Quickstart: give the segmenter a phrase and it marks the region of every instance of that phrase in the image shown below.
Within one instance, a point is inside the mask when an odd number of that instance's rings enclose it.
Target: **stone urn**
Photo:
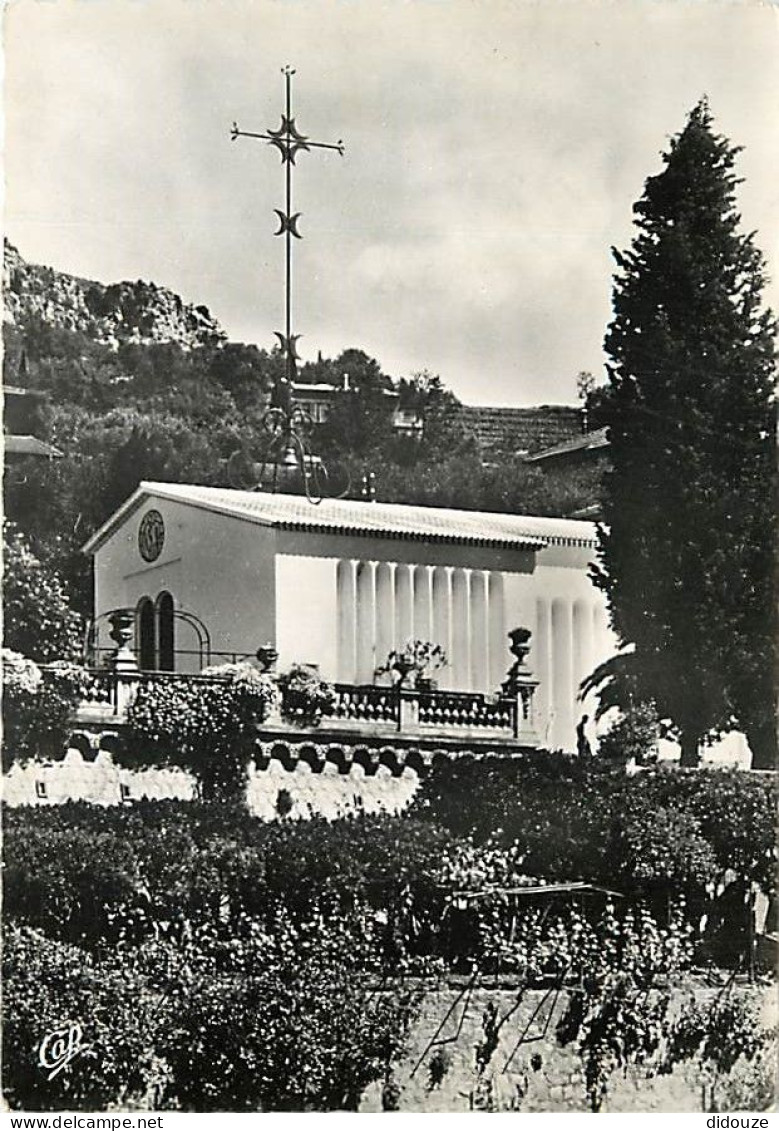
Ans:
[[[116,643],[117,647],[110,657],[110,664],[114,669],[124,671],[137,671],[138,663],[130,645],[134,634],[135,615],[132,609],[118,609],[109,614],[108,619],[111,626],[110,638]]]
[[[397,684],[398,687],[410,685],[406,681],[412,672],[418,672],[418,667],[415,661],[411,657],[403,655],[399,655],[392,664],[393,670],[397,672],[399,677]]]
[[[517,720],[517,737],[521,738],[527,745],[538,745],[538,740],[535,730],[533,712],[533,699],[538,684],[526,660],[531,647],[531,630],[525,627],[517,627],[508,634],[511,654],[515,657],[515,661],[509,670],[506,679],[502,685],[503,696],[516,699],[518,707]]]
[[[528,670],[526,662],[531,646],[530,641],[532,635],[531,630],[525,627],[517,627],[508,634],[510,642],[510,651],[517,661],[515,668],[520,669]]]
[[[110,637],[117,645],[118,650],[128,648],[133,637],[135,616],[131,609],[120,609],[110,613],[108,619],[111,626]]]
[[[262,672],[269,674],[273,673],[278,659],[278,651],[272,644],[268,643],[257,649],[256,656]]]

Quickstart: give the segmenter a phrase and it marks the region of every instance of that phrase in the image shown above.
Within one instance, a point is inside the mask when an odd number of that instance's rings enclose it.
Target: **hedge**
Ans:
[[[138,948],[118,947],[99,956],[50,938],[28,927],[10,927],[6,933],[3,956],[4,986],[3,1060],[5,1097],[12,1108],[27,1110],[103,1110],[107,1108],[206,1111],[294,1111],[355,1109],[365,1086],[387,1074],[389,1064],[398,1056],[419,1002],[418,983],[408,982],[378,995],[368,991],[373,946],[369,920],[355,916],[347,923],[317,918],[298,926],[279,916],[269,931],[245,921],[243,931],[198,928],[184,939],[149,938]],[[65,1024],[80,1026],[84,1050],[51,1079],[37,1062],[42,1039]]]
[[[648,770],[630,779],[619,773],[595,772],[582,777],[573,763],[536,758],[523,762],[462,760],[431,776],[410,814],[267,822],[252,817],[238,805],[144,801],[127,808],[105,809],[77,803],[43,809],[8,810],[5,822],[5,911],[7,919],[44,930],[50,937],[95,948],[117,941],[139,942],[153,934],[159,924],[213,923],[246,915],[267,923],[280,905],[296,924],[318,911],[347,916],[356,904],[365,904],[387,916],[380,947],[387,963],[410,954],[436,955],[460,964],[479,952],[484,931],[499,932],[508,920],[493,896],[458,908],[463,893],[544,881],[586,881],[623,891],[634,901],[643,899],[661,921],[679,898],[685,900],[689,922],[705,921],[710,959],[734,962],[745,946],[745,898],[752,882],[772,892],[775,854],[773,824],[776,784],[768,775]]]

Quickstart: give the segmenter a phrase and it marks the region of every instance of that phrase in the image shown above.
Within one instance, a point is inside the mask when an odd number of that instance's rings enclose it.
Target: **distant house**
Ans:
[[[525,462],[538,465],[545,469],[563,467],[606,458],[609,449],[608,430],[604,427],[583,434],[563,442],[544,448],[525,457]]]
[[[315,424],[320,424],[325,422],[337,397],[349,391],[348,376],[344,376],[344,385],[339,387],[325,382],[312,383],[302,382],[293,382],[292,390],[295,403],[307,413]],[[421,435],[423,428],[422,418],[416,409],[399,405],[400,393],[387,387],[381,393],[393,405],[393,428],[400,433]]]
[[[535,453],[582,438],[582,411],[574,406],[546,405],[523,408],[459,404],[456,408],[456,417],[468,434],[473,437],[485,463],[489,463],[507,453],[523,455]],[[325,382],[295,382],[292,387],[295,402],[308,413],[315,424],[325,422],[336,398],[349,389],[347,376],[342,387]],[[423,414],[416,407],[401,404],[399,392],[387,387],[382,394],[393,403],[393,427],[397,433],[421,437],[424,430]]]
[[[518,408],[498,406],[460,404],[457,409],[457,416],[466,433],[474,439],[484,464],[500,463],[507,457],[522,457],[577,438],[582,434],[582,413],[578,407],[563,405],[544,405]]]
[[[4,461],[12,462],[29,457],[38,458],[59,458],[64,454],[52,445],[38,438],[36,432],[42,431],[41,408],[46,396],[38,391],[16,386],[7,386],[3,385],[3,439]]]

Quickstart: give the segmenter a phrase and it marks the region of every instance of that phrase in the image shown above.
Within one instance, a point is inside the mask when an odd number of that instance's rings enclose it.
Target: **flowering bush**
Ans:
[[[43,759],[62,755],[69,735],[69,725],[72,712],[84,693],[87,673],[77,665],[63,661],[51,664],[43,669],[30,659],[8,649],[2,649],[3,697],[3,767],[6,771],[14,760],[22,762],[34,757]]]
[[[410,640],[401,648],[390,652],[385,663],[376,669],[375,676],[393,674],[397,676],[397,684],[401,685],[409,678],[416,680],[427,677],[433,672],[446,666],[447,662],[446,654],[441,646],[421,640]]]
[[[295,665],[287,672],[279,675],[278,684],[281,695],[281,713],[288,720],[301,725],[318,725],[322,717],[331,713],[335,704],[335,693],[333,687],[325,681],[321,680],[314,669],[301,665]]]
[[[146,763],[179,766],[189,770],[197,779],[202,797],[236,798],[244,795],[249,763],[253,752],[256,726],[263,722],[275,701],[275,687],[270,679],[246,663],[211,670],[209,679],[178,678],[152,679],[141,683],[127,713],[129,736],[123,759],[135,765]]]
[[[282,913],[266,926],[247,918],[227,931],[204,925],[175,940],[161,936],[96,956],[51,940],[28,928],[10,928],[4,948],[4,1085],[9,1106],[29,1110],[105,1110],[108,1106],[206,1111],[306,1111],[356,1108],[364,1087],[386,1075],[390,1062],[398,1056],[419,1003],[420,992],[407,984],[374,993],[368,980],[375,965],[369,919],[355,908],[348,921],[315,917],[295,928]],[[51,1079],[38,1063],[39,1042],[50,1032],[73,1022],[82,1027],[84,1050]]]

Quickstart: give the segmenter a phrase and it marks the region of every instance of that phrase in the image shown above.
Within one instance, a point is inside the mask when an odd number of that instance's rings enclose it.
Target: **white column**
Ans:
[[[354,682],[356,675],[356,604],[355,563],[351,560],[342,560],[337,563],[336,578],[338,639],[337,644],[337,668],[339,681],[349,683]]]
[[[471,689],[477,691],[487,691],[489,687],[488,622],[488,605],[487,578],[484,570],[472,570],[470,578],[471,649],[470,660],[470,679]]]
[[[375,654],[375,575],[374,562],[358,562],[356,573],[357,599],[356,633],[357,651],[357,680],[361,683],[372,683],[376,665]]]
[[[583,599],[577,599],[573,606],[573,660],[574,694],[577,704],[578,714],[583,709],[579,699],[581,681],[592,672],[593,665],[593,640],[592,621],[587,604]]]
[[[451,586],[449,569],[444,566],[434,566],[432,573],[432,597],[433,609],[432,640],[443,648],[447,658],[447,665],[438,672],[438,684],[443,688],[451,688],[453,683],[452,666],[451,611]]]
[[[413,585],[414,593],[413,628],[414,637],[423,641],[432,641],[433,637],[432,618],[432,600],[430,568],[425,565],[416,565],[414,572],[414,581]]]
[[[512,660],[506,628],[505,613],[504,582],[502,573],[498,571],[490,571],[488,578],[489,654],[489,690],[496,693],[506,676]]]
[[[571,606],[571,699],[575,704],[579,696],[579,673],[583,665],[582,646],[583,642],[582,637],[581,609],[575,600]]]
[[[471,627],[470,623],[469,574],[465,569],[455,568],[452,575],[452,649],[453,689],[458,690],[470,690],[470,639]]]
[[[531,667],[539,681],[539,685],[536,694],[537,728],[542,744],[546,746],[551,745],[551,729],[553,721],[553,680],[551,658],[552,625],[550,602],[545,598],[538,598],[536,604],[536,632],[531,642],[532,648],[529,658]]]
[[[413,607],[413,590],[412,567],[407,564],[401,563],[396,566],[395,575],[395,647],[401,649],[406,643],[414,638]]]
[[[557,597],[552,603],[552,626],[553,630],[552,651],[553,679],[553,707],[555,714],[555,722],[552,732],[553,745],[567,751],[575,750],[573,683],[573,660],[572,615],[571,601]]]
[[[597,601],[592,610],[593,632],[593,640],[596,663],[601,663],[615,653],[617,649],[617,642],[610,628],[607,609],[603,603]]]
[[[394,646],[394,599],[393,568],[389,563],[381,562],[376,566],[376,666],[383,665]]]

